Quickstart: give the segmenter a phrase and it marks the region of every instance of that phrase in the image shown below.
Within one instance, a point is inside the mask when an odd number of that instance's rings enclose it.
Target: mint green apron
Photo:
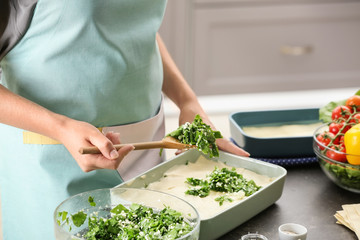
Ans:
[[[29,29],[21,40],[0,63],[3,70],[1,83],[12,91],[53,111],[79,120],[86,121],[98,127],[133,124],[153,118],[159,111],[161,101],[162,65],[155,38],[162,19],[166,3],[164,0],[39,0]],[[113,187],[123,182],[117,170],[97,170],[86,174],[82,171],[63,145],[49,145],[23,144],[23,130],[0,124],[0,167],[1,199],[4,240],[49,240],[54,239],[53,220],[53,212],[58,204],[71,195],[98,188]],[[133,127],[133,135],[143,135]]]

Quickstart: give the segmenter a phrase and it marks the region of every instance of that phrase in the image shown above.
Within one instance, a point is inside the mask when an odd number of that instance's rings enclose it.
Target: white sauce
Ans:
[[[261,138],[287,137],[306,136],[312,136],[315,130],[323,124],[320,121],[319,123],[307,124],[293,124],[277,126],[259,126],[247,127],[243,127],[243,131],[249,136]]]
[[[147,189],[155,190],[171,194],[180,197],[194,206],[199,213],[202,219],[208,219],[234,205],[239,203],[239,201],[245,198],[244,193],[240,192],[229,195],[233,200],[233,202],[225,201],[221,207],[218,202],[214,199],[225,194],[211,191],[209,196],[202,198],[195,196],[184,194],[189,188],[189,184],[185,183],[186,179],[191,177],[196,178],[203,179],[214,170],[216,165],[219,169],[226,168],[224,167],[231,169],[232,167],[228,166],[221,162],[217,162],[209,160],[202,156],[201,155],[195,163],[190,163],[186,165],[178,165],[171,168],[163,174],[167,176],[156,182],[154,182],[148,185]],[[248,180],[253,179],[258,186],[264,186],[268,184],[273,180],[270,177],[258,174],[243,168],[236,168],[237,173],[241,174]]]

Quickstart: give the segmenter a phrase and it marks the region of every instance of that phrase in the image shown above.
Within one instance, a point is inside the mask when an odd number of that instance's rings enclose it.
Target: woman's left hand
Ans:
[[[179,119],[179,125],[181,125],[185,123],[186,122],[192,122],[197,114],[199,114],[202,119],[204,123],[208,124],[213,130],[216,130],[215,126],[212,124],[209,118],[206,113],[201,109],[203,108],[198,108],[196,112],[193,104],[192,106],[184,107],[181,109]],[[217,138],[216,143],[219,149],[220,150],[233,154],[246,157],[250,156],[250,154],[236,145],[226,138],[224,137],[225,138],[218,139]],[[177,153],[181,152],[178,151]]]
[[[250,156],[250,154],[244,150],[237,146],[233,143],[227,139],[225,138],[221,138],[223,139],[217,139],[216,142],[218,146],[219,149],[223,151],[231,153],[236,155],[248,157]]]
[[[197,114],[199,114],[203,120],[203,122],[211,126],[214,131],[216,129],[210,121],[207,115],[203,110],[199,103],[197,98],[195,94],[184,78],[174,62],[166,48],[164,43],[159,35],[157,35],[157,41],[161,55],[163,64],[164,75],[164,79],[162,89],[166,96],[174,102],[180,110],[179,123],[180,125],[186,122],[192,122]],[[228,140],[224,138],[225,139],[218,139],[217,144],[220,150],[228,152],[234,154],[242,156],[249,156],[249,153],[243,150]]]

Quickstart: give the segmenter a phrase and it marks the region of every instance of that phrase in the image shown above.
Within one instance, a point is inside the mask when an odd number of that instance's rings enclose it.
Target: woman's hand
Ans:
[[[185,123],[186,122],[192,122],[198,113],[201,117],[204,123],[208,124],[213,130],[216,130],[215,126],[212,124],[209,118],[203,110],[202,108],[198,107],[199,108],[194,108],[194,104],[189,104],[188,106],[184,105],[181,110],[180,112],[179,121],[179,125],[181,125]],[[226,138],[216,139],[216,143],[219,149],[226,152],[241,156],[246,156],[246,157],[250,156],[250,154],[237,146]]]
[[[44,135],[57,140],[64,144],[75,159],[82,170],[88,172],[97,169],[105,168],[110,169],[117,169],[123,158],[135,147],[128,145],[116,151],[113,144],[120,143],[119,135],[114,133],[110,133],[105,136],[96,128],[90,124],[83,122],[71,119],[63,115],[57,114],[37,104],[11,92],[0,84],[0,94],[1,98],[0,105],[0,122],[5,124]],[[97,154],[81,155],[78,150],[82,147],[91,147],[93,146],[98,147],[102,154]]]
[[[236,155],[248,157],[250,156],[250,154],[244,150],[237,146],[233,143],[227,139],[225,138],[221,138],[223,139],[217,139],[216,142],[218,146],[219,149],[223,151],[231,153]]]
[[[179,123],[181,125],[186,122],[192,122],[197,113],[199,114],[205,123],[211,126],[214,131],[216,129],[210,121],[208,117],[201,107],[195,94],[186,81],[168,52],[164,43],[159,35],[157,35],[157,40],[162,58],[163,67],[164,73],[164,79],[162,89],[166,96],[174,102],[180,110]],[[219,149],[231,153],[242,156],[249,156],[249,153],[248,153],[226,139],[217,139],[217,142]]]
[[[87,172],[98,169],[117,169],[123,159],[128,153],[135,148],[131,145],[126,145],[117,151],[114,146],[114,144],[120,144],[120,134],[111,132],[104,135],[96,128],[90,124],[83,122],[70,119],[66,122],[64,131],[59,135],[59,139],[68,150],[77,162],[81,169],[85,172]],[[101,154],[87,154],[83,155],[78,152],[81,147],[92,147],[95,146],[101,151]]]

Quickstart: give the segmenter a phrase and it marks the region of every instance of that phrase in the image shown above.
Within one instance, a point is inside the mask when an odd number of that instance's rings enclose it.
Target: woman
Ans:
[[[158,164],[162,160],[155,157],[144,157],[152,152],[132,152],[133,146],[129,144],[117,151],[112,144],[124,142],[159,140],[165,135],[161,103],[163,93],[180,108],[179,123],[191,122],[196,114],[200,114],[205,122],[211,124],[194,94],[174,64],[157,32],[162,20],[166,4],[166,0],[109,0],[105,1],[95,0],[28,0],[25,6],[16,1],[7,1],[1,19],[2,35],[0,39],[2,75],[0,89],[0,172],[4,240],[43,239],[53,239],[53,211],[60,202],[73,194],[99,188],[114,187],[123,181],[121,177],[128,179]],[[240,155],[249,155],[223,138],[217,142],[220,149]],[[79,147],[97,146],[103,154],[79,155]]]

